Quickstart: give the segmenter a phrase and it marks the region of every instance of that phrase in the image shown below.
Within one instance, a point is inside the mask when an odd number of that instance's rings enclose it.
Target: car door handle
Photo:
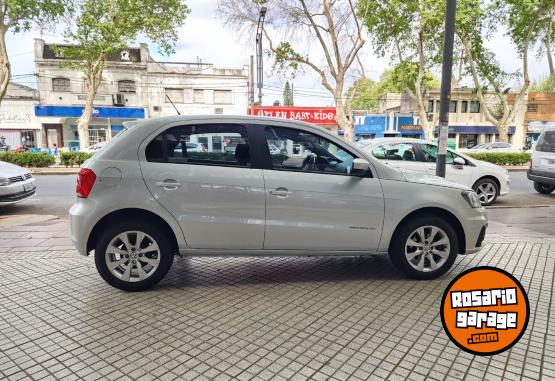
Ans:
[[[283,188],[281,187],[270,191],[270,194],[279,197],[288,197],[291,193],[287,188]]]
[[[168,190],[176,189],[181,186],[181,184],[174,180],[172,180],[168,179],[161,182],[157,182],[155,183],[156,185],[165,189]]]

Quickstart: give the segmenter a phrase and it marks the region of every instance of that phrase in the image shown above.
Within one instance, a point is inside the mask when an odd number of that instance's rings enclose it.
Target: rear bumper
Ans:
[[[529,180],[543,184],[550,185],[555,185],[555,173],[551,172],[543,171],[532,170],[528,170],[527,173],[527,177]]]

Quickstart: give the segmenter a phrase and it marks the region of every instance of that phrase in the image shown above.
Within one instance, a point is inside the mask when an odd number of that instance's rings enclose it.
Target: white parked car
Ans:
[[[486,214],[475,192],[470,188],[438,178],[392,168],[324,129],[304,123],[279,119],[231,116],[173,116],[146,120],[128,130],[88,161],[80,171],[77,184],[77,201],[70,210],[72,240],[81,255],[94,252],[96,266],[103,279],[113,286],[125,290],[144,290],[159,282],[169,270],[175,256],[264,256],[315,255],[354,256],[389,253],[394,264],[409,276],[421,279],[434,279],[450,269],[458,254],[471,254],[480,250],[487,226]],[[219,138],[223,135],[234,141],[233,153],[223,147],[191,155],[175,148],[197,137]],[[268,142],[277,142],[282,147],[291,147],[282,155],[270,155]],[[298,151],[309,152],[300,163],[290,164],[288,158],[298,155]]]
[[[522,151],[514,146],[508,143],[500,142],[494,142],[492,143],[483,143],[469,149],[470,152],[517,152]]]
[[[527,177],[534,182],[534,187],[537,192],[544,194],[551,194],[555,189],[555,129],[547,129],[542,132],[536,144],[533,149],[531,158],[530,169],[528,170]]]
[[[95,153],[101,150],[108,142],[107,141],[104,141],[100,142],[90,146],[89,147],[82,150],[81,150],[82,152],[91,153]]]
[[[472,158],[448,149],[446,161],[446,179],[466,186],[475,190],[484,206],[491,205],[498,197],[509,194],[510,188],[510,178],[507,170],[499,166]],[[360,144],[361,149],[367,152],[384,163],[394,167],[413,170],[435,176],[436,167],[437,145],[432,142],[417,139],[403,138],[379,138]]]
[[[16,165],[0,161],[0,206],[9,205],[23,201],[33,196],[36,192],[35,180],[27,169],[20,167]]]

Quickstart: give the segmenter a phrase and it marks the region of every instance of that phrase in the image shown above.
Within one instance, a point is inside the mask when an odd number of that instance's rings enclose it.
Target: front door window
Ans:
[[[288,128],[272,127],[267,127],[265,133],[271,156],[274,170],[282,170],[337,174],[349,174],[354,157],[353,155],[326,139],[308,132]]]

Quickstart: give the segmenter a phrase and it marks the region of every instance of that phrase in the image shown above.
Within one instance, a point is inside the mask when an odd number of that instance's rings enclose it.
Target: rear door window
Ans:
[[[190,164],[231,166],[250,167],[251,163],[249,143],[245,127],[240,125],[188,125],[170,128],[160,134],[149,143],[145,152],[147,161],[181,164]]]

